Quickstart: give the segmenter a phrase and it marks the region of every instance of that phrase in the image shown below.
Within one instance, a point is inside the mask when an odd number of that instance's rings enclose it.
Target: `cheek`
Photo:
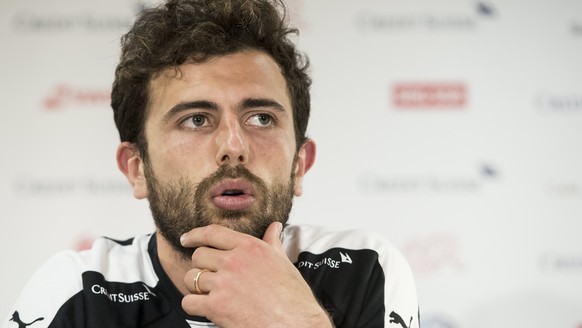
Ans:
[[[269,181],[287,182],[294,168],[292,167],[295,151],[294,146],[294,142],[290,142],[285,138],[272,138],[270,139],[262,139],[256,143],[256,147],[255,154],[257,163],[262,163],[262,168],[264,175],[270,178]]]
[[[213,158],[209,158],[210,154],[203,151],[208,147],[200,143],[200,141],[186,138],[181,138],[178,136],[170,136],[161,142],[150,148],[150,158],[154,169],[158,178],[171,179],[186,177],[196,180],[211,170],[209,163],[211,163]]]

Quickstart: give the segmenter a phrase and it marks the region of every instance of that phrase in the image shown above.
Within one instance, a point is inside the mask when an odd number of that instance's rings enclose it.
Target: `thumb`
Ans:
[[[283,247],[282,246],[280,238],[280,237],[283,227],[282,223],[277,221],[272,223],[271,223],[265,232],[265,233],[262,240],[273,246]]]

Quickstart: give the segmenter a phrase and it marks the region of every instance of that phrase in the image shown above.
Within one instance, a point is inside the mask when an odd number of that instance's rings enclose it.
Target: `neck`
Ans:
[[[187,271],[189,271],[192,267],[190,262],[185,260],[181,254],[175,250],[167,240],[157,231],[156,235],[157,241],[157,249],[160,262],[163,269],[177,289],[184,295],[189,294],[184,278]]]

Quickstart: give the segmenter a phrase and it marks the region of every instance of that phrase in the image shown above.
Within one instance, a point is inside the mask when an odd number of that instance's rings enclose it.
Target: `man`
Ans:
[[[40,269],[25,289],[5,327],[258,327],[418,327],[416,292],[408,266],[400,254],[378,237],[360,232],[332,232],[321,228],[286,225],[293,197],[301,195],[303,178],[315,160],[315,143],[305,136],[310,107],[308,65],[287,37],[294,32],[285,25],[282,5],[261,0],[170,0],[166,5],[144,11],[122,41],[121,61],[117,68],[112,94],[114,117],[122,141],[117,152],[118,166],[129,182],[136,198],[147,198],[156,224],[156,233],[122,242],[99,238],[90,251],[58,254]]]

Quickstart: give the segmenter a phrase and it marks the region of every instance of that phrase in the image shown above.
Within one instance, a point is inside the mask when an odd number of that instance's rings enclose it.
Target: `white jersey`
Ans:
[[[123,242],[104,238],[97,239],[90,250],[79,252],[68,251],[57,254],[38,270],[27,285],[4,323],[3,328],[81,327],[86,328],[171,327],[217,327],[204,318],[191,316],[185,313],[181,307],[182,294],[178,291],[162,268],[158,257],[155,234],[139,236]],[[333,231],[311,226],[288,226],[284,231],[283,242],[287,255],[301,273],[322,305],[329,313],[336,327],[386,327],[419,328],[418,304],[415,286],[408,264],[400,253],[382,238],[376,235],[359,231]]]

